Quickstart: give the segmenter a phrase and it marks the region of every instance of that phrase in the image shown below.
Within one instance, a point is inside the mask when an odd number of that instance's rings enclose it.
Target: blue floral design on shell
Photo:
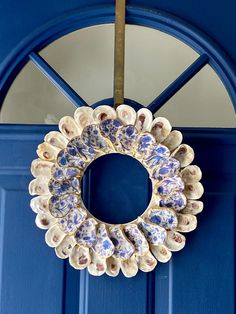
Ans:
[[[138,132],[136,128],[132,125],[126,125],[128,126],[124,126],[118,130],[117,135],[119,142],[123,151],[129,152],[134,148],[135,144],[135,142],[139,133]]]
[[[107,119],[103,121],[102,121],[99,126],[100,130],[102,135],[107,138],[114,144],[116,143],[116,134],[118,130],[118,129],[122,127],[122,123],[120,121],[111,119]]]
[[[155,139],[152,134],[145,132],[147,133],[143,133],[141,136],[140,135],[138,139],[137,152],[140,154],[146,154],[148,150],[152,145],[156,143]]]
[[[155,167],[151,175],[151,178],[155,179],[160,181],[167,177],[176,173],[180,168],[180,162],[174,158],[168,158],[170,159],[165,159],[161,160],[160,164]]]
[[[146,222],[143,219],[139,218],[138,221],[138,226],[139,228],[144,234],[149,243],[153,245],[158,245],[163,244],[165,240],[167,235],[166,231],[163,227]]]
[[[50,180],[48,185],[50,193],[54,195],[59,195],[71,193],[79,193],[81,192],[80,187],[79,179],[75,177],[67,180],[56,181],[58,180],[52,179]]]
[[[143,255],[147,253],[149,250],[149,246],[147,240],[138,228],[136,224],[129,224],[124,227],[124,232],[126,236],[131,242],[134,245],[135,249],[135,253],[139,255]]]
[[[80,136],[78,136],[74,138],[67,144],[67,149],[68,153],[72,156],[77,156],[87,162],[92,160],[95,156],[96,155],[96,151],[93,148],[86,145],[85,145]]]
[[[85,220],[79,227],[75,235],[75,239],[77,243],[83,246],[90,247],[90,248],[94,246],[96,243],[96,223],[94,219],[92,218],[88,218],[90,219]]]
[[[68,194],[59,196],[58,195],[52,196],[49,200],[49,210],[54,217],[59,218],[63,217],[72,209],[78,205],[79,199],[77,195],[71,194]]]
[[[107,147],[107,143],[103,136],[102,136],[98,125],[93,124],[85,127],[83,130],[81,137],[84,143],[88,146],[96,150],[107,150],[108,146]]]
[[[154,145],[148,150],[146,155],[144,159],[144,163],[148,166],[148,168],[152,169],[157,166],[161,164],[166,161],[170,154],[170,152],[168,148],[167,147],[160,144],[155,144],[157,145]]]
[[[176,191],[178,192],[173,192],[173,193],[165,197],[162,197],[160,201],[159,202],[159,206],[162,207],[166,207],[171,208],[177,211],[179,211],[184,208],[186,207],[186,205],[187,201],[185,196],[183,193]]]
[[[87,214],[85,210],[81,208],[74,208],[64,217],[59,220],[58,222],[60,229],[66,233],[72,233],[76,231],[78,227],[86,218]]]
[[[177,215],[174,212],[174,211],[167,209],[150,209],[150,210],[148,213],[148,219],[151,223],[156,224],[168,230],[171,230],[176,228],[178,223]]]
[[[75,167],[67,167],[69,168],[60,167],[56,165],[54,165],[51,170],[52,177],[56,180],[64,180],[79,176],[80,175],[82,174],[81,170]]]
[[[170,194],[174,191],[183,191],[184,189],[184,183],[181,178],[177,175],[173,175],[171,176],[166,178],[155,188],[155,192],[159,193],[161,195],[166,195]]]
[[[97,241],[93,248],[95,252],[96,253],[100,256],[106,258],[110,257],[113,254],[114,250],[114,246],[108,235],[106,228],[104,224],[100,224],[97,229]]]
[[[73,156],[68,153],[67,149],[64,149],[60,151],[57,156],[57,162],[59,166],[64,167],[77,167],[81,169],[84,169],[86,165],[86,164],[81,158],[77,156]]]
[[[124,260],[125,260],[131,257],[133,254],[135,250],[134,246],[126,239],[122,231],[119,226],[114,226],[110,228],[110,238],[112,241],[114,245],[114,251],[113,256],[119,259]]]

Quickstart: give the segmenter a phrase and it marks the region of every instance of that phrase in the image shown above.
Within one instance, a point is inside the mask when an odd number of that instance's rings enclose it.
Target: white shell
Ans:
[[[185,188],[184,192],[185,196],[189,199],[194,199],[192,200],[198,199],[203,195],[204,189],[201,183],[200,182],[197,182],[193,183],[185,184]]]
[[[42,176],[49,177],[50,179],[51,175],[51,168],[52,168],[54,164],[53,162],[41,160],[40,158],[33,160],[31,164],[31,172],[34,177]]]
[[[92,260],[90,264],[88,266],[88,271],[91,275],[95,276],[99,276],[103,275],[106,271],[107,266],[106,265],[106,259],[99,256],[94,252],[91,253],[92,257]]]
[[[118,119],[125,125],[134,125],[136,120],[136,111],[130,106],[123,104],[121,105],[119,105],[116,110]]]
[[[59,152],[60,152],[60,149],[51,145],[51,144],[45,142],[39,145],[38,144],[38,148],[36,152],[40,159],[41,158],[42,160],[51,161],[55,161]]]
[[[49,200],[51,196],[52,195],[40,195],[42,196],[37,196],[31,199],[30,204],[31,209],[36,213],[45,213],[49,211]]]
[[[183,136],[181,132],[177,130],[174,130],[170,132],[170,133],[165,140],[164,140],[162,144],[168,147],[170,151],[172,151],[178,147],[182,142],[183,138]]]
[[[95,123],[99,123],[104,120],[107,119],[116,119],[117,115],[115,109],[107,105],[101,105],[94,109],[93,114],[93,116]]]
[[[81,132],[80,131],[78,126],[73,118],[69,116],[64,116],[66,117],[61,118],[59,122],[59,129],[64,136],[68,139],[71,139],[76,136],[80,135]]]
[[[80,269],[78,270],[85,269],[91,262],[91,257],[89,252],[89,248],[77,245],[75,245],[72,250],[69,256],[69,261],[70,265],[76,269]]]
[[[182,213],[187,214],[197,215],[198,213],[202,212],[203,208],[203,202],[195,200],[188,200],[187,203],[186,207],[181,211]]]
[[[183,181],[187,183],[192,183],[200,181],[202,177],[202,173],[200,168],[198,166],[194,165],[189,165],[180,172],[180,174],[182,178]]]
[[[122,273],[123,273],[125,277],[129,278],[133,277],[137,274],[138,270],[138,267],[136,259],[134,255],[127,260],[121,261],[121,267]]]
[[[119,273],[121,265],[121,264],[120,260],[115,258],[112,256],[110,257],[106,260],[107,265],[106,274],[112,277],[116,277]]]
[[[138,131],[143,131],[141,132],[149,131],[151,130],[152,120],[153,122],[153,117],[152,113],[149,109],[145,108],[142,108],[138,110],[136,119],[135,126],[136,127]]]
[[[184,236],[178,232],[174,231],[168,231],[167,233],[167,237],[165,243],[166,246],[169,250],[174,252],[177,251],[181,250],[185,246],[186,240]]]
[[[154,119],[151,126],[151,132],[155,138],[158,143],[160,143],[164,141],[170,133],[172,128],[170,123],[166,118],[160,117],[158,117]]]
[[[197,228],[197,220],[196,216],[189,214],[178,214],[178,225],[176,229],[177,231],[184,232],[190,232]]]
[[[138,256],[136,257],[139,269],[144,272],[149,272],[153,270],[156,266],[157,265],[157,261],[151,253],[150,250],[148,253],[142,256]]]
[[[171,251],[164,245],[160,245],[158,246],[151,246],[151,251],[157,260],[162,263],[166,263],[167,262],[171,259],[172,255]]]
[[[49,247],[55,247],[59,245],[62,241],[65,236],[65,233],[61,231],[61,230],[58,225],[53,225],[53,226],[49,228],[45,234],[45,241]]]
[[[44,141],[52,145],[53,146],[63,149],[67,146],[68,141],[66,137],[63,136],[60,132],[56,131],[51,131],[45,136]]]
[[[74,118],[80,130],[81,133],[85,126],[87,126],[94,123],[93,114],[93,110],[92,108],[87,106],[85,106],[77,108],[74,114]]]
[[[38,213],[36,217],[35,222],[38,228],[39,227],[41,229],[47,229],[49,228],[56,223],[56,219],[54,217],[47,213]]]
[[[66,259],[70,254],[72,250],[76,243],[74,237],[72,236],[67,235],[62,241],[55,249],[55,252],[58,257],[62,259]]]
[[[48,182],[49,182],[48,178],[41,176],[33,180],[29,183],[29,194],[32,195],[45,195],[50,194],[50,192],[48,186]]]
[[[194,157],[194,152],[192,148],[188,145],[184,144],[181,144],[172,154],[171,156],[178,160],[180,163],[182,168],[187,166],[193,161]]]

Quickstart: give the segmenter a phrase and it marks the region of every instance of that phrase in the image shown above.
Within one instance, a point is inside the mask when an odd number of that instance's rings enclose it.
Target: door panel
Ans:
[[[0,125],[0,207],[1,211],[0,232],[0,261],[1,314],[93,314],[122,314],[140,313],[173,314],[230,314],[234,313],[234,275],[235,191],[236,161],[235,140],[236,131],[231,129],[182,129],[184,141],[194,147],[196,154],[195,162],[203,169],[203,184],[205,188],[204,200],[205,206],[204,211],[198,217],[198,229],[187,235],[187,246],[180,252],[174,253],[171,262],[166,264],[159,264],[154,272],[147,274],[140,272],[133,279],[127,279],[120,275],[116,278],[111,278],[105,275],[98,278],[88,275],[87,271],[76,271],[65,262],[58,259],[52,249],[48,248],[44,242],[44,233],[33,224],[35,216],[29,206],[28,184],[31,179],[30,172],[30,163],[36,156],[36,147],[43,139],[45,133],[56,128],[51,126],[20,126]],[[131,206],[141,186],[141,182],[135,185],[137,181],[134,175],[141,176],[141,169],[129,176],[131,201],[127,206]],[[103,175],[99,180],[99,190],[105,191],[111,167],[104,162]],[[100,200],[95,188],[90,188],[90,196],[86,190],[84,196],[91,199],[94,207]],[[85,186],[96,187],[98,171],[92,168],[90,181]],[[121,188],[121,193],[114,194],[120,204],[124,193]],[[144,197],[148,198],[148,186],[143,186]],[[117,208],[113,208],[112,216]]]

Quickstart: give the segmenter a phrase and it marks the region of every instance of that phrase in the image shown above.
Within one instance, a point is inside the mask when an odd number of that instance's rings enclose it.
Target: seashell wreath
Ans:
[[[29,194],[38,195],[31,200],[30,206],[36,214],[36,225],[42,229],[48,229],[45,235],[46,243],[51,247],[55,248],[56,255],[62,259],[69,258],[70,265],[79,270],[87,268],[90,274],[99,276],[105,273],[110,276],[117,276],[120,270],[127,277],[132,277],[136,275],[139,269],[144,272],[152,271],[156,266],[158,261],[164,263],[169,261],[173,252],[181,250],[185,245],[185,237],[182,233],[190,232],[196,228],[197,224],[196,215],[202,211],[203,203],[197,200],[203,195],[203,186],[199,181],[202,176],[200,168],[195,165],[190,165],[195,157],[192,147],[182,143],[182,133],[176,130],[171,131],[171,126],[168,120],[162,117],[153,118],[151,111],[146,108],[136,111],[128,105],[120,105],[116,110],[109,106],[103,105],[93,109],[89,107],[80,107],[75,111],[74,118],[67,116],[62,118],[59,123],[60,132],[53,131],[46,135],[43,143],[38,146],[37,153],[39,158],[32,161],[31,171],[35,179],[29,183]],[[152,183],[153,191],[151,201],[144,213],[134,221],[121,225],[112,225],[104,223],[92,216],[83,203],[81,196],[80,182],[85,170],[96,158],[109,153],[116,153],[125,154],[137,159],[148,171]]]

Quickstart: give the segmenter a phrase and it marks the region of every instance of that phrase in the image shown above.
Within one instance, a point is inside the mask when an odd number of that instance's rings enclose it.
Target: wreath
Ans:
[[[182,143],[182,134],[178,130],[173,130],[168,120],[162,117],[153,118],[152,112],[145,107],[137,111],[127,105],[119,105],[116,110],[109,106],[103,105],[93,109],[87,106],[77,108],[73,117],[65,116],[59,122],[59,131],[49,132],[45,137],[43,143],[39,145],[37,151],[38,159],[33,160],[31,167],[32,174],[35,178],[29,183],[29,194],[34,195],[39,195],[31,199],[30,206],[36,214],[36,225],[42,229],[47,229],[45,236],[46,243],[55,249],[56,255],[62,259],[68,258],[72,267],[79,270],[87,268],[90,274],[99,276],[105,273],[110,276],[117,276],[120,270],[127,277],[132,277],[136,275],[139,269],[144,272],[152,271],[156,266],[158,261],[164,263],[169,261],[173,252],[181,250],[185,245],[186,237],[182,234],[196,229],[197,223],[196,215],[202,211],[203,203],[198,200],[203,194],[203,187],[200,181],[202,174],[199,167],[191,164],[194,158],[194,150],[189,146]],[[102,222],[92,215],[85,206],[81,194],[81,180],[87,167],[98,157],[111,153],[115,153],[128,155],[138,160],[145,168],[149,174],[152,184],[152,195],[149,205],[142,215],[130,223],[120,224],[109,224]]]

